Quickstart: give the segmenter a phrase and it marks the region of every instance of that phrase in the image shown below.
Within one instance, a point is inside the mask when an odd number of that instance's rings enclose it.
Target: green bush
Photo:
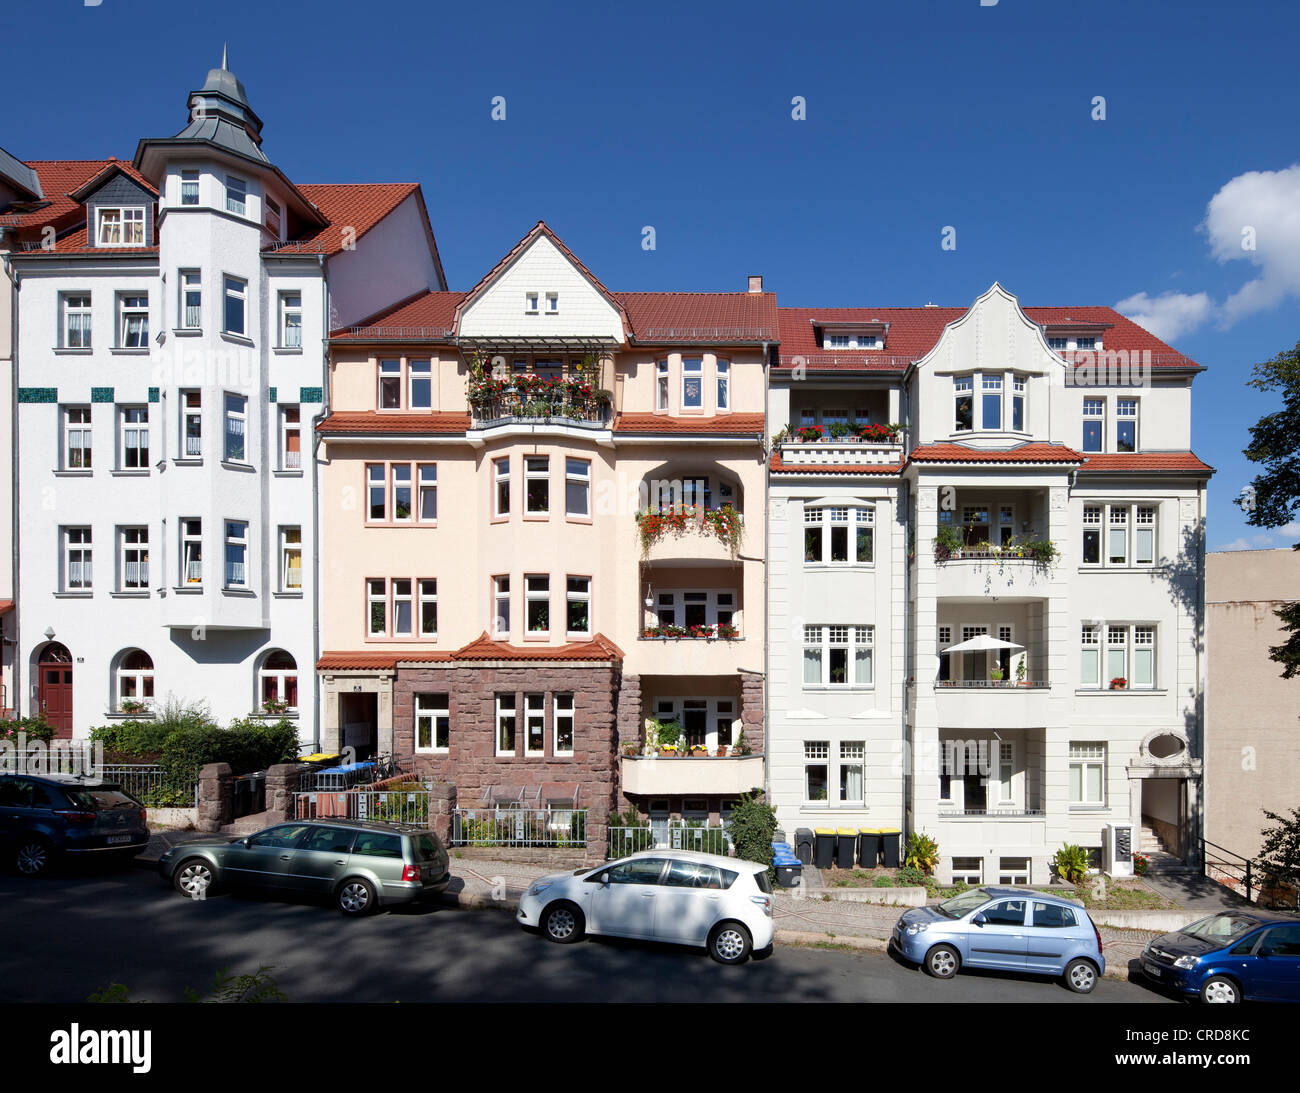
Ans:
[[[733,808],[730,827],[736,858],[767,865],[770,879],[774,880],[772,843],[776,832],[776,809],[765,804],[761,790],[741,797]]]
[[[873,882],[873,886],[877,888],[889,888],[894,886],[894,880],[887,874],[883,874],[876,877]]]
[[[907,839],[904,858],[906,866],[917,870],[926,875],[932,874],[939,861],[938,845],[932,837],[921,832],[912,832]]]
[[[1077,845],[1065,844],[1057,852],[1052,863],[1054,869],[1061,878],[1072,884],[1078,885],[1087,877],[1090,864],[1090,856],[1087,850]]]
[[[898,870],[896,877],[897,885],[904,887],[926,887],[929,879],[920,869],[908,866]]]
[[[24,734],[28,742],[39,740],[48,743],[54,738],[54,728],[46,721],[43,712],[31,717],[0,721],[0,740],[7,740],[17,744],[19,733]]]

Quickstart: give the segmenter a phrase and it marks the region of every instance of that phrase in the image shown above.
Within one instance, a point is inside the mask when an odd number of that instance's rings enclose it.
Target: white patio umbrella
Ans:
[[[1021,645],[993,638],[986,634],[980,634],[966,641],[952,645],[941,651],[947,653],[958,653],[980,651],[995,651],[1025,648]]]

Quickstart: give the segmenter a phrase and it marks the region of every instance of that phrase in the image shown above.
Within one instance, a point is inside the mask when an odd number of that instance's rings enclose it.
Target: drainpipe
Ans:
[[[330,402],[329,367],[330,363],[329,328],[330,298],[324,254],[317,256],[321,273],[323,306],[322,313],[323,380],[321,409],[311,420],[312,451],[311,472],[313,546],[312,555],[313,595],[311,608],[313,625],[313,657],[312,661],[314,721],[313,738],[313,752],[320,752],[322,710],[321,693],[316,667],[320,657],[320,614],[321,592],[320,544],[321,540],[318,456],[321,441],[317,428],[328,413]]]
[[[910,528],[911,507],[910,502],[910,483],[901,475],[897,503],[901,508],[904,527],[904,579],[903,598],[905,621],[902,638],[904,649],[904,669],[901,681],[901,698],[900,707],[903,719],[901,729],[904,761],[900,773],[903,805],[900,819],[903,829],[902,839],[906,839],[910,833],[908,819],[910,802],[908,796],[908,776],[911,771],[913,794],[915,790],[915,732],[908,733],[906,722],[913,713],[908,704],[908,664],[915,664],[915,634],[916,618],[911,609],[912,568],[907,556],[909,536],[915,534],[915,529]],[[902,421],[906,427],[904,431],[904,462],[910,452],[911,446],[909,385],[905,374],[902,386]]]
[[[19,701],[22,692],[20,658],[19,605],[20,601],[18,591],[19,569],[18,515],[19,510],[20,454],[17,393],[18,383],[19,305],[18,291],[20,277],[11,264],[9,254],[5,252],[3,262],[5,273],[10,282],[11,332],[9,355],[11,370],[10,395],[11,404],[12,480],[11,509],[8,515],[11,543],[11,591],[14,603],[12,661],[13,694],[10,698],[10,705],[15,717],[21,716]]]
[[[764,484],[763,498],[764,518],[763,581],[763,631],[764,635],[762,684],[764,688],[763,710],[764,720],[764,801],[771,805],[771,788],[770,784],[772,727],[771,722],[771,699],[769,681],[770,647],[769,584],[770,570],[768,566],[770,555],[770,460],[768,452],[768,428],[770,405],[770,375],[769,342],[763,341],[762,346],[764,389],[764,403],[762,443]]]

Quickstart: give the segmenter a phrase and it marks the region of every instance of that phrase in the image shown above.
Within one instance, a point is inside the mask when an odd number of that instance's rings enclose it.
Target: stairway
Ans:
[[[1197,871],[1169,851],[1154,828],[1144,819],[1138,841],[1138,851],[1149,859],[1148,874],[1193,873]]]

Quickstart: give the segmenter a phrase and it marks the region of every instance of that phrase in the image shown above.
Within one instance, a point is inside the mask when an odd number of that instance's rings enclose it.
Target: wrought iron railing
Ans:
[[[938,814],[940,819],[959,818],[982,818],[991,819],[1044,817],[1047,810],[1036,808],[1025,809],[1009,808],[994,808],[979,809],[956,809],[940,810]]]
[[[512,393],[489,399],[476,399],[471,402],[471,414],[475,424],[481,425],[518,419],[556,421],[569,424],[605,425],[610,421],[611,411],[609,404],[592,399],[572,400],[566,397],[546,397]]]
[[[1294,876],[1270,868],[1264,863],[1247,858],[1203,838],[1201,842],[1201,858],[1206,876],[1242,895],[1249,901],[1270,904],[1276,908],[1300,910],[1300,876]]]
[[[587,846],[586,833],[587,810],[583,808],[552,807],[546,808],[521,808],[509,807],[469,809],[455,809],[452,815],[451,844],[457,846],[523,848],[578,848]]]
[[[1032,689],[1044,689],[1050,686],[1049,682],[1045,680],[940,680],[935,682],[936,689],[1015,689],[1023,688]]]
[[[642,850],[657,849],[669,849],[688,850],[725,856],[729,856],[733,850],[730,834],[726,826],[708,826],[698,822],[678,820],[652,826],[610,826],[609,831],[609,859],[623,857]]]
[[[198,774],[197,769],[192,776],[180,776],[154,764],[107,764],[99,767],[99,776],[105,780],[117,783],[128,793],[139,800],[147,807],[179,807],[188,808],[197,806]]]

